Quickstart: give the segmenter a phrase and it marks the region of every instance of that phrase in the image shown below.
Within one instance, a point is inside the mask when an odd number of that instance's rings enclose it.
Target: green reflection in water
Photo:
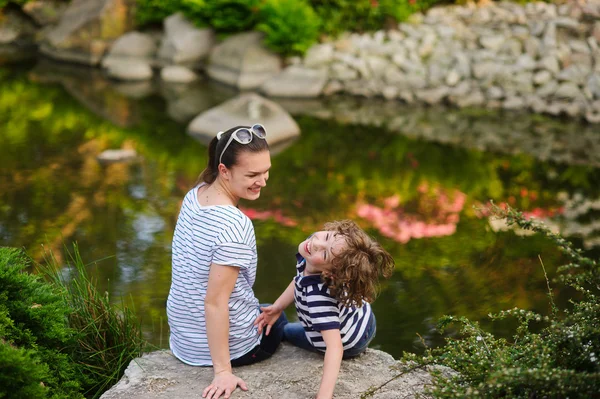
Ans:
[[[390,251],[398,263],[394,277],[383,283],[381,296],[374,304],[379,328],[374,344],[397,357],[403,350],[420,351],[418,332],[429,345],[439,345],[442,339],[431,329],[438,317],[451,313],[482,321],[487,328],[506,334],[509,325],[486,325],[486,314],[515,306],[547,311],[546,285],[537,254],[541,254],[551,277],[562,259],[541,237],[520,237],[510,232],[495,233],[473,208],[492,198],[525,210],[556,211],[562,206],[558,192],[577,193],[596,199],[600,180],[598,170],[588,166],[571,166],[537,161],[532,156],[495,154],[412,139],[380,128],[344,125],[300,116],[301,138],[275,157],[268,186],[259,200],[239,205],[254,219],[259,253],[259,270],[255,290],[259,300],[272,303],[294,275],[294,254],[298,243],[328,220],[354,218]],[[0,123],[4,128],[0,134],[0,245],[24,247],[39,261],[46,247],[61,256],[63,243],[78,242],[84,260],[103,260],[91,265],[102,289],[108,290],[112,296],[125,295],[134,302],[149,340],[160,346],[167,346],[168,333],[164,308],[170,282],[170,244],[180,202],[206,162],[205,148],[184,134],[186,127],[167,118],[163,98],[156,95],[140,100],[128,100],[110,87],[81,88],[103,104],[111,104],[107,111],[92,113],[60,85],[35,82],[24,73],[1,68]],[[142,159],[126,164],[100,164],[95,157],[107,148],[134,148]],[[403,221],[410,236],[399,236],[390,221]],[[566,300],[570,294],[557,289],[558,300]],[[111,116],[111,123],[97,114]]]

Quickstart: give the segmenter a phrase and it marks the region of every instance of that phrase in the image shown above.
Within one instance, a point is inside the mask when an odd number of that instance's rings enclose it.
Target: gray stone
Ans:
[[[545,48],[547,49],[556,47],[557,43],[556,36],[556,24],[553,22],[548,22],[546,26],[546,27],[542,41]]]
[[[584,84],[588,76],[591,71],[581,65],[573,64],[567,67],[560,72],[557,76],[559,80],[564,81],[571,82],[577,84]]]
[[[328,96],[338,93],[343,91],[343,85],[340,81],[336,80],[332,80],[327,83],[323,89],[322,92],[323,95]]]
[[[588,54],[592,51],[588,45],[585,41],[581,40],[569,40],[569,45],[572,51],[574,52],[578,52],[586,54]]]
[[[327,71],[324,69],[311,69],[299,66],[290,66],[278,75],[268,80],[261,86],[260,90],[268,96],[283,97],[316,97],[320,95],[327,81]]]
[[[258,32],[247,32],[231,36],[211,51],[209,62],[206,70],[209,76],[216,80],[236,87],[242,90],[257,88],[270,78],[281,71],[281,61],[278,56],[265,48],[262,43],[263,34]]]
[[[108,391],[102,395],[101,399],[173,399],[199,397],[205,387],[209,385],[213,377],[213,369],[209,367],[195,367],[186,365],[177,360],[170,352],[160,351],[147,354],[131,362],[121,380]],[[274,356],[260,363],[233,369],[235,375],[244,380],[248,386],[248,391],[236,390],[231,398],[250,399],[280,398],[291,399],[306,399],[315,397],[320,381],[317,376],[322,374],[323,357],[284,343]],[[432,378],[428,371],[422,370],[413,371],[394,378],[400,374],[398,367],[403,365],[384,352],[369,349],[357,358],[343,361],[341,367],[335,390],[335,399],[355,399],[372,387],[384,386],[373,393],[372,399],[388,399],[406,397],[424,396],[424,387],[431,383]],[[448,369],[439,368],[444,374],[449,375]]]
[[[506,41],[505,37],[504,37],[500,35],[494,35],[492,36],[484,36],[480,37],[479,42],[481,46],[487,49],[494,51],[494,52],[499,51],[502,46],[505,42]]]
[[[383,97],[388,100],[392,100],[398,98],[398,92],[399,92],[398,88],[391,86],[387,86],[383,88],[382,93]]]
[[[148,63],[142,61],[130,60],[121,60],[112,62],[108,65],[106,70],[109,77],[121,80],[137,81],[140,80],[147,80],[152,78],[153,73],[152,69]]]
[[[40,26],[45,26],[57,24],[62,14],[66,9],[68,5],[67,3],[61,1],[49,0],[36,0],[34,1],[30,1],[24,4],[22,8],[23,12],[29,16]]]
[[[600,73],[594,73],[588,78],[586,87],[589,89],[594,98],[599,99],[600,99]]]
[[[539,39],[533,36],[529,36],[525,41],[525,45],[524,43],[525,50],[529,56],[535,59],[536,59],[539,54],[540,54],[541,42]]]
[[[533,82],[538,85],[542,85],[548,82],[552,79],[552,75],[549,71],[545,70],[543,70],[536,73],[533,78]]]
[[[245,125],[250,126],[256,123],[262,123],[269,131],[268,140],[269,144],[274,144],[288,140],[299,135],[301,130],[289,114],[278,104],[254,93],[244,93],[202,113],[192,120],[188,126],[187,130],[190,135],[202,142],[208,143],[218,132],[229,126]]]
[[[106,150],[101,153],[97,156],[97,160],[102,163],[108,163],[129,162],[138,158],[136,151],[132,149],[112,149],[110,150]]]
[[[515,68],[518,70],[531,71],[535,69],[537,65],[536,61],[529,55],[527,54],[521,54],[517,59],[515,64]]]
[[[430,89],[422,90],[417,91],[415,94],[418,99],[428,104],[437,104],[449,94],[449,87],[441,86],[439,87]]]
[[[536,94],[541,97],[544,98],[551,96],[555,93],[558,88],[559,84],[556,81],[552,80],[545,84],[537,90]]]
[[[134,20],[133,16],[135,0],[73,0],[62,15],[58,24],[47,31],[40,47],[42,53],[56,59],[72,62],[93,65],[97,65],[112,42],[131,29]]]
[[[387,59],[379,56],[366,56],[366,63],[373,76],[379,77],[383,76],[387,67],[391,63]]]
[[[460,81],[461,77],[459,73],[456,69],[452,69],[446,76],[445,83],[450,86],[454,86]]]
[[[487,97],[493,100],[503,99],[504,95],[504,91],[503,89],[497,86],[491,86],[487,91]]]
[[[465,97],[457,98],[455,102],[459,107],[464,107],[479,106],[485,103],[485,98],[483,94],[480,90],[475,90]]]
[[[554,56],[549,55],[542,58],[539,62],[538,67],[549,71],[555,75],[559,73],[560,69],[560,66],[557,58]]]
[[[152,58],[155,54],[157,49],[156,40],[147,34],[133,31],[127,33],[115,40],[108,52],[107,56],[120,56],[136,58]]]
[[[340,81],[347,81],[357,79],[359,75],[358,71],[343,63],[338,62],[331,65],[330,69],[331,73],[331,77]]]
[[[178,12],[170,16],[164,20],[164,29],[165,33],[160,45],[158,52],[158,57],[162,60],[167,63],[181,64],[193,67],[199,65],[208,55],[215,43],[214,32],[209,28],[200,29],[194,26],[193,23],[186,19],[182,13]]]
[[[330,44],[318,44],[312,46],[307,52],[304,58],[304,65],[309,68],[314,68],[326,65],[332,61],[334,52],[334,47]]]
[[[163,68],[160,74],[162,80],[166,82],[175,83],[189,83],[198,79],[198,75],[188,68],[183,66],[177,65],[171,65]]]
[[[525,102],[522,97],[512,96],[508,98],[502,103],[502,107],[505,109],[512,110],[516,110],[521,109],[525,106]]]
[[[29,21],[26,17],[15,11],[9,10],[2,10],[0,13],[0,45],[8,45],[26,42],[32,43],[33,44],[36,28],[31,21]]]
[[[583,95],[579,88],[575,83],[567,82],[560,85],[554,94],[554,97],[563,99],[567,99],[571,100],[583,97]]]

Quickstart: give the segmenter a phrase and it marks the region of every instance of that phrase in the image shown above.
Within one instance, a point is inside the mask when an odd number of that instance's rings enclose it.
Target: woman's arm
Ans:
[[[277,321],[283,310],[285,310],[294,300],[295,283],[293,279],[286,289],[272,305],[261,308],[261,313],[257,318],[254,323],[258,328],[258,332],[262,334],[262,330],[266,325],[266,335],[269,335],[272,325]]]
[[[316,399],[332,399],[343,355],[343,347],[339,328],[338,329],[320,331],[326,344],[326,351],[324,361],[323,374],[320,387]]]
[[[211,399],[219,398],[223,393],[227,399],[239,384],[241,390],[247,390],[245,382],[233,374],[230,361],[229,342],[229,316],[228,303],[239,273],[239,267],[218,265],[213,263],[210,268],[207,291],[204,303],[207,335],[208,343],[213,364],[214,375],[212,383],[205,389],[202,396]]]

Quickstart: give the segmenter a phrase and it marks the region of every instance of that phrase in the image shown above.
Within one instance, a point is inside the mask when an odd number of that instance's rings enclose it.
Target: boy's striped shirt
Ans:
[[[316,349],[323,351],[327,348],[320,331],[334,329],[339,329],[344,350],[354,347],[365,333],[372,312],[370,304],[365,302],[362,307],[344,307],[332,296],[329,289],[321,280],[321,275],[303,275],[306,262],[303,257],[297,254],[297,275],[294,279],[295,285],[294,299],[298,317],[304,328],[306,336]]]
[[[190,365],[205,366],[213,365],[207,341],[204,303],[211,263],[239,267],[240,271],[229,301],[229,347],[231,359],[240,357],[260,343],[261,337],[253,323],[259,313],[259,304],[252,290],[256,275],[257,256],[254,229],[250,219],[234,206],[201,206],[197,201],[198,186],[185,195],[178,219],[172,245],[172,282],[167,302],[167,313],[170,329],[170,347],[174,355],[182,361]]]

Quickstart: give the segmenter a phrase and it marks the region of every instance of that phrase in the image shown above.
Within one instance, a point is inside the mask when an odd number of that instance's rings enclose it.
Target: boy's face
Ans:
[[[298,245],[298,251],[302,257],[306,260],[306,267],[305,271],[310,274],[319,273],[326,270],[330,270],[332,266],[332,261],[336,255],[343,251],[347,244],[345,238],[341,235],[336,235],[331,231],[318,231],[313,234],[304,241]]]

